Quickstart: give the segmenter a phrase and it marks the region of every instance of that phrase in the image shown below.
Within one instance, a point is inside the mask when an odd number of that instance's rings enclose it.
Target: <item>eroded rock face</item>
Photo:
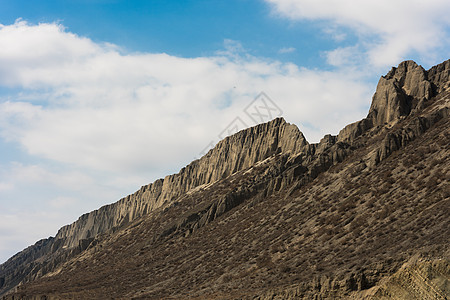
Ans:
[[[435,93],[439,93],[450,88],[450,60],[448,60],[444,62],[431,68],[428,72],[428,80],[433,84],[433,88],[435,92]]]
[[[387,124],[393,125],[401,119],[407,116],[413,111],[422,109],[426,106],[426,102],[433,97],[449,88],[450,68],[450,59],[426,71],[413,61],[403,61],[397,68],[393,67],[386,75],[381,77],[377,86],[368,115],[365,119],[358,121],[347,126],[341,130],[338,136],[338,141],[345,141],[349,142],[370,129],[377,126],[383,126]]]
[[[133,194],[123,198],[117,202],[83,215],[75,222],[60,229],[55,238],[46,239],[24,250],[0,266],[0,276],[3,280],[0,289],[0,294],[23,281],[31,280],[38,276],[42,276],[46,272],[39,272],[34,265],[36,260],[42,261],[49,266],[43,269],[50,270],[60,262],[86,249],[97,235],[111,232],[152,211],[166,205],[170,205],[179,196],[199,186],[217,181],[241,170],[246,169],[276,153],[298,153],[310,151],[310,146],[303,135],[295,125],[288,124],[283,118],[277,118],[270,122],[253,127],[242,131],[221,141],[202,158],[193,162],[184,168],[177,174],[167,176],[143,187]],[[51,262],[46,262],[51,255]]]
[[[411,264],[406,262],[399,271],[385,279],[383,283],[368,290],[363,287],[367,281],[363,274],[352,274],[341,280],[331,279],[325,276],[315,279],[314,289],[300,285],[295,287],[265,292],[266,294],[256,296],[252,299],[265,300],[324,299],[369,299],[373,300],[384,299],[440,299],[445,300],[450,291],[447,278],[450,268],[448,262],[444,260],[422,261]],[[343,293],[346,289],[350,293]]]
[[[33,280],[53,271],[57,266],[94,245],[99,235],[116,231],[133,221],[160,208],[166,208],[180,201],[181,197],[212,183],[223,182],[237,173],[252,178],[246,179],[248,186],[242,184],[238,187],[217,198],[208,198],[209,202],[183,215],[178,222],[169,225],[162,236],[180,232],[188,234],[206,225],[250,198],[262,198],[284,189],[296,190],[333,166],[341,162],[356,149],[364,147],[357,138],[364,135],[368,138],[388,128],[390,130],[371,152],[361,159],[354,172],[375,165],[422,134],[441,119],[448,118],[448,106],[449,86],[450,60],[426,71],[412,61],[405,61],[381,78],[367,118],[347,126],[336,136],[327,135],[317,144],[309,144],[296,126],[287,123],[281,118],[242,131],[221,141],[202,158],[193,162],[184,168],[177,174],[167,176],[143,187],[138,191],[116,202],[84,215],[75,222],[60,229],[56,237],[41,241],[19,253],[0,267],[0,295],[22,282]],[[413,114],[425,108],[427,100],[436,102],[436,94],[445,95],[442,105],[435,105],[438,109],[425,115]],[[339,285],[349,285],[351,290],[355,286],[364,285],[356,279],[350,279]],[[396,122],[410,115],[403,127],[391,128]],[[261,174],[255,177],[251,172],[258,168]],[[262,171],[264,162],[267,164]]]
[[[60,229],[56,238],[64,240],[64,246],[70,248],[76,246],[80,240],[90,238],[114,228],[119,227],[166,204],[170,204],[172,200],[198,186],[210,183],[229,176],[234,173],[248,168],[257,162],[277,153],[291,153],[308,152],[309,144],[296,126],[289,124],[282,118],[277,118],[270,122],[241,131],[221,141],[202,158],[193,162],[184,168],[177,174],[167,176],[143,187],[135,193],[124,198],[113,204],[105,206],[97,210],[82,216],[74,223]]]
[[[398,66],[398,68],[394,68],[385,76],[381,77],[376,90],[369,113],[369,118],[373,120],[375,126],[393,122],[403,116],[407,116],[416,105],[421,101],[425,101],[431,98],[433,94],[431,84],[427,79],[427,73],[423,68],[412,61],[405,61]]]

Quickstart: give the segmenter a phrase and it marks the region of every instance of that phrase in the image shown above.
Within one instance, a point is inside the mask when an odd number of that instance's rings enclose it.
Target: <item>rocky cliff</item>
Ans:
[[[174,199],[196,187],[214,182],[253,165],[276,153],[295,153],[308,151],[308,143],[296,126],[288,124],[281,117],[268,123],[263,124],[242,131],[221,141],[203,157],[191,163],[176,174],[167,176],[151,184],[144,186],[137,192],[122,199],[115,203],[81,216],[79,220],[72,224],[61,228],[55,238],[64,240],[62,245],[69,248],[77,246],[80,240],[92,238],[99,234],[107,232],[113,228],[121,227],[139,217],[167,204],[171,204]]]
[[[30,280],[42,275],[59,263],[87,248],[98,235],[112,232],[128,224],[134,220],[153,211],[158,208],[172,204],[179,196],[199,186],[212,183],[249,167],[277,153],[295,153],[308,152],[310,147],[303,135],[296,126],[286,123],[284,119],[278,118],[270,122],[253,127],[228,137],[221,141],[203,157],[194,161],[176,174],[167,176],[143,187],[133,194],[121,199],[117,202],[81,216],[77,221],[60,229],[55,237],[40,241],[14,256],[0,267],[1,280],[0,294],[25,279]],[[48,265],[42,268],[41,264]]]
[[[415,110],[421,110],[427,105],[427,101],[438,94],[448,90],[449,85],[450,63],[450,59],[427,71],[413,61],[403,61],[397,68],[393,67],[386,75],[381,77],[377,86],[368,115],[365,119],[351,124],[342,129],[338,136],[338,141],[350,141],[370,129],[377,126],[392,125],[408,115]]]
[[[193,162],[176,174],[165,177],[114,203],[82,216],[75,223],[61,228],[56,237],[43,240],[17,254],[0,267],[0,294],[29,281],[40,282],[36,287],[24,285],[16,295],[68,298],[98,297],[106,294],[118,298],[162,298],[183,291],[211,298],[233,291],[242,291],[242,296],[268,298],[290,293],[299,297],[339,297],[373,288],[382,277],[394,274],[409,252],[443,254],[439,247],[448,244],[448,220],[442,212],[448,207],[448,184],[442,174],[448,173],[448,132],[450,98],[450,60],[427,70],[411,61],[403,62],[380,79],[367,118],[346,127],[336,136],[327,135],[317,144],[309,144],[295,125],[290,125],[280,118],[242,131],[221,141],[202,158]],[[420,247],[410,242],[415,224],[423,224]],[[415,173],[420,180],[410,186],[402,179]],[[424,148],[419,156],[411,161],[414,150]],[[354,255],[364,259],[361,263],[351,261]],[[142,279],[139,274],[152,274],[152,278]],[[384,163],[397,154],[396,162]],[[397,244],[390,240],[390,236],[397,237]],[[383,232],[390,230],[392,235],[386,237]],[[90,293],[76,289],[82,286]],[[120,278],[120,291],[115,288]]]

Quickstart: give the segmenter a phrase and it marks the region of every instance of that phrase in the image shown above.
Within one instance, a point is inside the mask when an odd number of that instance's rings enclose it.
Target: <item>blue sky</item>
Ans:
[[[97,41],[113,43],[122,47],[127,51],[162,52],[177,56],[188,57],[209,56],[222,48],[224,39],[239,41],[253,55],[274,58],[283,61],[301,62],[302,66],[315,67],[327,67],[317,49],[323,51],[330,50],[341,44],[348,44],[352,40],[339,43],[331,39],[328,35],[318,30],[318,24],[302,21],[294,22],[274,15],[269,4],[259,0],[200,1],[33,1],[6,1],[1,10],[0,16],[4,24],[13,24],[18,17],[33,23],[48,22],[60,22],[70,31]],[[288,49],[283,53],[279,53],[282,48]],[[295,51],[289,50],[295,47]]]
[[[277,108],[276,114],[297,125],[310,142],[318,142],[325,133],[337,134],[342,127],[365,116],[379,77],[405,59],[413,59],[426,68],[450,58],[450,2],[442,0],[414,1],[369,0],[365,1],[250,0],[212,1],[39,1],[1,0],[0,9],[0,262],[38,240],[55,234],[60,227],[76,220],[81,214],[113,202],[160,177],[176,172],[220,139],[228,129],[256,125],[247,110],[262,99],[256,97],[263,91]],[[267,115],[264,122],[276,115]]]

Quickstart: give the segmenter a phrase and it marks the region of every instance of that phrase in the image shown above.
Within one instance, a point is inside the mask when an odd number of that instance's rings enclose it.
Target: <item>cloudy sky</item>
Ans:
[[[227,133],[281,115],[289,122],[297,125],[310,142],[318,142],[325,133],[337,134],[342,127],[365,116],[379,77],[403,60],[412,59],[427,68],[450,58],[450,2],[446,0],[226,0],[192,0],[188,1],[142,0],[0,0],[0,263],[18,251],[42,238],[55,235],[60,227],[76,220],[81,214],[115,201],[160,177],[176,172],[202,153]],[[255,119],[249,111],[264,104],[276,109],[268,110]],[[266,99],[257,98],[263,91]]]

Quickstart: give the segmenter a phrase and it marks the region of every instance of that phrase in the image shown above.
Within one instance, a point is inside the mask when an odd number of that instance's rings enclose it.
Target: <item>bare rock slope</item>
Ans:
[[[188,298],[199,299],[272,299],[325,298],[411,299],[427,297],[448,298],[449,264],[450,159],[449,152],[450,60],[427,70],[411,61],[403,62],[380,79],[367,117],[346,127],[336,136],[327,135],[317,144],[309,144],[295,125],[290,125],[280,118],[242,131],[221,141],[202,158],[193,162],[178,173],[144,186],[137,192],[98,210],[82,216],[75,223],[61,228],[56,237],[40,241],[14,256],[0,267],[0,294],[8,294],[5,299],[99,299],[105,298],[136,299]]]
[[[211,183],[228,176],[238,171],[249,168],[257,162],[277,153],[296,153],[309,150],[309,146],[303,135],[295,125],[290,125],[282,119],[276,119],[271,122],[259,125],[240,132],[221,141],[201,159],[194,161],[176,174],[167,176],[143,187],[138,191],[122,199],[117,202],[81,216],[77,221],[60,229],[55,237],[42,240],[19,253],[14,256],[0,267],[0,293],[8,290],[21,282],[30,280],[43,275],[65,260],[84,251],[94,240],[99,235],[113,232],[138,218],[148,214],[156,209],[172,204],[178,197],[199,186]]]

